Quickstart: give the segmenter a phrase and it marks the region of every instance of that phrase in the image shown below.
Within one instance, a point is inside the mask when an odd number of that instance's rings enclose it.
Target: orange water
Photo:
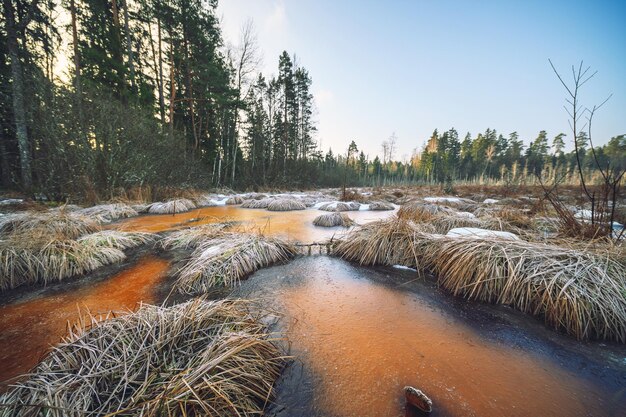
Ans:
[[[311,267],[303,284],[286,288],[280,297],[286,308],[289,325],[288,334],[294,354],[319,377],[319,385],[314,388],[314,402],[324,415],[343,417],[405,416],[405,404],[402,387],[412,385],[426,392],[433,400],[438,415],[499,417],[506,416],[566,416],[607,415],[600,411],[611,400],[611,393],[601,392],[581,378],[538,356],[485,339],[452,315],[410,293],[387,288],[351,274],[357,269],[321,259],[320,263],[334,263],[319,270]]]
[[[68,322],[73,323],[89,311],[93,314],[111,311],[123,311],[136,308],[138,302],[155,303],[155,286],[163,277],[168,267],[169,262],[147,255],[136,264],[108,279],[55,294],[49,294],[26,301],[0,307],[0,388],[4,387],[7,379],[23,374],[36,365],[42,356],[47,352],[51,345],[59,341],[66,333]]]
[[[261,209],[247,209],[234,206],[218,206],[198,209],[174,215],[150,215],[131,218],[115,223],[109,227],[130,231],[160,232],[183,224],[194,225],[223,221],[227,219],[243,222],[247,225],[262,229],[268,235],[284,237],[306,243],[320,242],[342,233],[347,229],[339,227],[327,228],[314,226],[312,222],[317,216],[329,213],[315,209],[283,212],[273,212]],[[352,211],[345,213],[352,219],[361,224],[388,217],[396,211]],[[193,219],[202,219],[202,220],[190,223],[185,223]]]

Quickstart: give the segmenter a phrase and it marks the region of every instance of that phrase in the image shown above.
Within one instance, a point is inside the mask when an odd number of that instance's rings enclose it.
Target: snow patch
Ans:
[[[0,205],[7,205],[14,204],[18,204],[23,202],[23,199],[7,199],[3,200],[0,200]]]
[[[499,231],[495,231],[486,229],[468,227],[456,228],[450,230],[445,236],[452,237],[463,237],[486,238],[497,238],[509,240],[521,240],[518,236],[514,234],[509,232]]]
[[[493,199],[485,199],[483,202],[483,204],[495,204],[499,203],[499,200]]]
[[[393,268],[404,270],[408,270],[417,272],[417,269],[409,267],[402,265],[392,265]]]
[[[575,218],[583,220],[591,220],[592,216],[592,211],[590,210],[585,210],[578,210],[574,215]]]
[[[472,213],[468,212],[467,212],[454,212],[456,213],[452,213],[457,217],[465,218],[469,218],[472,219],[477,217]]]

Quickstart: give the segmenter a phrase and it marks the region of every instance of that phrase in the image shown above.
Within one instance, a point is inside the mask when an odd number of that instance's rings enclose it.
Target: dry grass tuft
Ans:
[[[265,194],[261,193],[251,193],[246,196],[247,199],[261,200],[269,197]]]
[[[427,221],[431,219],[434,214],[444,214],[454,212],[450,209],[440,205],[424,203],[416,201],[413,202],[407,203],[401,206],[398,212],[398,216],[405,219],[420,222]]]
[[[225,203],[227,205],[238,205],[243,203],[244,201],[242,197],[236,195],[228,198]]]
[[[115,203],[111,204],[99,205],[79,210],[75,213],[95,219],[101,223],[108,223],[121,218],[125,218],[137,216],[139,214],[137,210],[127,204],[119,203]]]
[[[348,227],[352,226],[356,223],[345,214],[336,212],[317,216],[312,223],[316,226],[327,227],[333,227],[337,226]]]
[[[185,212],[196,208],[196,204],[191,200],[182,198],[178,199],[170,200],[166,202],[159,202],[153,203],[147,208],[148,213],[153,214],[173,214]]]
[[[285,261],[296,255],[297,251],[296,247],[282,239],[267,237],[261,235],[240,233],[225,233],[222,235],[205,241],[198,245],[186,263],[177,273],[177,279],[174,286],[179,292],[189,294],[197,294],[208,292],[213,286],[236,286],[241,279],[259,269],[275,263]]]
[[[124,250],[155,242],[155,235],[143,232],[127,232],[112,230],[105,230],[84,236],[77,240],[78,244],[86,246],[103,247],[107,247]]]
[[[197,197],[197,198],[193,200],[195,203],[197,208],[198,207],[212,207],[217,206],[216,199],[215,201],[215,196],[210,194],[204,194]]]
[[[626,343],[626,268],[605,256],[593,252],[529,242],[491,239],[447,239],[436,241],[437,249],[429,253],[428,262],[437,274],[439,282],[453,294],[484,301],[510,305],[523,312],[544,317],[547,324],[563,330],[579,339],[596,338],[617,340]]]
[[[213,223],[177,230],[170,233],[160,241],[160,245],[165,249],[185,249],[194,248],[207,240],[222,236],[225,232],[236,224],[235,222],[224,222],[220,223]]]
[[[27,212],[4,216],[0,221],[0,237],[5,238],[12,236],[23,236],[24,240],[30,239],[36,240],[42,237],[48,240],[55,239],[75,239],[83,235],[99,231],[100,227],[97,221],[89,217],[72,212],[66,212],[64,210],[55,212]]]
[[[333,248],[333,254],[343,258],[357,262],[362,265],[402,265],[412,267],[422,266],[421,257],[425,248],[421,244],[425,232],[434,231],[426,226],[420,225],[408,220],[394,216],[389,219],[382,220],[363,225],[338,242]]]
[[[477,300],[509,305],[525,313],[543,317],[548,325],[560,329],[580,339],[597,338],[626,342],[626,266],[613,247],[593,248],[561,242],[562,246],[496,238],[450,237],[430,233],[438,227],[428,223],[416,223],[401,217],[394,218],[365,225],[351,232],[335,245],[333,253],[344,258],[366,265],[400,265],[430,269],[437,275],[439,283],[454,294]]]
[[[171,307],[143,306],[136,312],[99,322],[93,319],[89,326],[71,331],[69,337],[53,349],[35,369],[0,398],[0,416],[44,416],[48,417],[111,416],[115,415],[152,417],[195,416],[259,416],[273,395],[273,385],[279,374],[285,359],[269,338],[261,316],[250,312],[249,303],[243,300],[226,300],[211,302],[198,299]]]
[[[153,238],[151,234],[136,232],[123,232],[108,230],[86,235],[76,239],[57,239],[53,237],[46,240],[41,238],[33,239],[23,234],[11,236],[7,239],[0,241],[0,290],[5,290],[28,284],[46,284],[92,271],[102,266],[122,261],[126,257],[123,250],[151,242]]]
[[[319,208],[319,210],[332,212],[355,211],[359,211],[360,204],[355,202],[332,202],[323,204]]]
[[[257,199],[248,200],[243,202],[240,207],[244,208],[261,209],[267,209],[268,207],[275,199],[271,198],[263,198],[259,200]]]
[[[369,203],[369,208],[370,210],[379,211],[385,211],[394,210],[395,208],[393,204],[386,202],[380,201],[377,201]]]
[[[306,205],[300,201],[293,199],[285,199],[279,198],[281,199],[275,199],[268,204],[267,209],[269,211],[283,211],[302,210],[306,209]]]
[[[500,231],[506,231],[518,234],[523,233],[523,230],[506,220],[491,216],[477,218],[470,213],[460,212],[444,207],[438,205],[414,203],[402,206],[398,212],[398,217],[420,224],[426,224],[432,226],[434,233],[445,234],[452,229],[469,227]]]
[[[509,208],[503,208],[491,214],[495,217],[501,220],[514,227],[527,230],[534,229],[534,225],[533,220],[528,213],[521,210]]]

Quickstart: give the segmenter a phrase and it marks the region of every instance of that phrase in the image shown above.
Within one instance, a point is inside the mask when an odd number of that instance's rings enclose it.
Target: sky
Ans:
[[[604,144],[612,137],[626,132],[626,1],[518,1],[378,0],[220,0],[218,11],[225,41],[237,45],[242,25],[252,19],[263,56],[262,73],[276,75],[278,57],[283,50],[296,55],[298,62],[308,70],[313,80],[318,134],[323,150],[344,151],[352,140],[371,158],[381,153],[381,143],[395,133],[397,140],[396,159],[408,158],[414,148],[421,148],[434,129],[444,131],[454,127],[462,139],[468,131],[474,136],[490,127],[505,135],[516,130],[527,144],[543,129],[551,138],[562,132],[567,133],[566,144],[574,146],[564,106],[567,93],[550,68],[549,58],[567,81],[571,79],[571,66],[582,61],[598,73],[581,89],[581,103],[588,107],[598,104],[611,94],[611,98],[594,117],[593,130],[594,145]]]

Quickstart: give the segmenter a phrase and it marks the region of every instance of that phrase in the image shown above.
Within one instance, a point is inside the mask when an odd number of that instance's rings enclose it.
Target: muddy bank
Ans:
[[[626,405],[626,346],[593,342],[581,343],[547,329],[539,322],[510,309],[459,300],[437,289],[431,281],[418,280],[413,272],[386,268],[361,268],[337,259],[319,256],[299,259],[289,264],[257,272],[236,291],[235,295],[262,299],[284,315],[279,328],[288,336],[295,361],[284,373],[278,385],[278,398],[269,416],[401,416],[405,414],[402,386],[413,385],[423,389],[435,402],[435,416],[619,416]]]

